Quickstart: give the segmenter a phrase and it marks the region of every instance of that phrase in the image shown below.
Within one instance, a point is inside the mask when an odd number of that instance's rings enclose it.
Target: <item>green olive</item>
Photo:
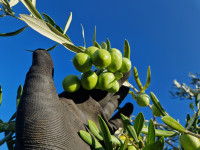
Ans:
[[[92,58],[92,63],[98,68],[104,68],[110,65],[111,61],[111,56],[110,54],[107,50],[103,49],[100,49],[96,50],[93,54],[91,58]]]
[[[118,53],[122,58],[122,54],[121,51],[115,48],[111,48],[109,52],[111,53],[114,52]]]
[[[82,72],[86,72],[90,70],[92,66],[92,62],[90,56],[84,53],[78,53],[74,56],[73,60],[73,64],[78,71]]]
[[[119,88],[119,84],[117,80],[116,79],[113,83],[112,87],[106,91],[110,92],[108,93],[114,93],[118,92],[120,87]]]
[[[180,138],[181,144],[181,145],[184,149],[185,150],[199,150],[200,148],[200,143],[199,139],[191,135],[187,134],[183,134],[183,136],[182,134]]]
[[[98,80],[98,84],[101,90],[106,90],[110,89],[113,85],[114,80],[115,82],[115,77],[113,73],[109,72],[104,72],[100,74]]]
[[[107,67],[108,71],[112,72],[116,72],[117,71],[121,68],[122,64],[122,58],[120,54],[118,52],[114,51],[110,53],[111,57],[111,62],[109,66]]]
[[[152,112],[155,116],[160,117],[161,115],[160,111],[158,110],[154,104],[152,106]]]
[[[90,71],[83,73],[81,77],[81,84],[83,88],[87,90],[91,90],[94,89],[97,83],[98,77],[94,71],[90,70]]]
[[[89,55],[91,58],[92,55],[98,48],[94,46],[92,46],[87,48],[86,48],[84,52],[85,53]]]
[[[132,65],[130,59],[123,57],[122,60],[122,65],[119,71],[123,73],[125,73],[129,71],[130,71]]]
[[[143,93],[139,93],[136,98],[137,104],[142,107],[144,107],[148,106],[150,102],[150,98],[147,94]]]
[[[74,75],[69,75],[65,77],[62,83],[63,89],[68,92],[76,92],[80,87],[81,83],[78,77]]]

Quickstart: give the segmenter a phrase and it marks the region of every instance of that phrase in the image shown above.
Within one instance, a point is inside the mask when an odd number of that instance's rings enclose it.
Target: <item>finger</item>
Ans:
[[[110,125],[110,127],[112,134],[121,127],[123,127],[123,123],[122,123],[120,114],[122,114],[128,117],[130,117],[130,116],[133,112],[134,108],[133,104],[129,103],[126,103],[124,107],[117,112],[109,121]]]
[[[119,91],[116,93],[112,97],[103,108],[103,112],[105,113],[107,119],[111,119],[110,118],[113,114],[115,111],[119,106],[124,99],[127,95],[129,91],[129,87],[123,86],[121,86]]]
[[[116,94],[111,93],[107,93],[107,95],[99,101],[99,104],[104,108],[110,100],[112,101],[116,101],[116,98],[111,98],[114,97],[112,96]],[[131,71],[128,72],[123,74],[123,77],[118,81],[120,88],[124,82],[128,79],[131,73]],[[115,110],[118,106],[117,106],[113,109]]]

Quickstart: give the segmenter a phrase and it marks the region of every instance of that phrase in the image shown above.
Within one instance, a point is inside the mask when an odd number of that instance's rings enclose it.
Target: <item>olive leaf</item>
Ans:
[[[188,120],[188,123],[186,128],[187,130],[190,129],[190,128],[193,124],[196,119],[197,115],[197,113],[194,113],[192,117]]]
[[[55,22],[51,17],[44,13],[42,13],[42,14],[48,23],[50,23],[53,27],[55,24]]]
[[[112,141],[111,134],[108,127],[103,119],[100,115],[98,115],[98,119],[101,129],[103,137],[104,142],[106,149],[107,150],[113,150],[113,145]]]
[[[165,141],[164,137],[162,137],[158,140],[160,141],[153,142],[155,143],[148,144],[145,146],[143,150],[163,150]]]
[[[124,128],[130,137],[132,137],[138,144],[139,141],[135,130],[130,121],[130,119],[122,114],[121,115],[120,113],[123,124]]]
[[[79,133],[80,137],[88,144],[94,148],[100,150],[104,150],[103,146],[98,142],[99,141],[87,132],[82,130],[80,130]]]
[[[93,37],[93,46],[95,46],[96,38],[96,25],[95,27]]]
[[[84,47],[86,47],[86,45],[84,33],[84,29],[82,24],[81,23],[82,30],[82,34],[84,43]]]
[[[161,114],[163,116],[168,116],[167,112],[166,112],[162,106],[157,98],[153,92],[150,92],[150,96],[152,101],[154,105],[158,110]]]
[[[66,33],[71,23],[72,19],[72,12],[70,12],[70,14],[66,23],[63,34],[67,34]]]
[[[5,33],[0,33],[0,36],[6,37],[10,36],[14,36],[19,34],[25,30],[28,26],[26,26],[22,28],[13,32]]]
[[[145,85],[143,89],[144,91],[149,87],[151,80],[151,74],[150,65],[148,68],[147,75],[147,79]]]
[[[130,59],[130,48],[129,43],[126,39],[124,45],[124,57],[126,57],[126,58]]]
[[[88,126],[91,132],[98,140],[103,141],[102,133],[101,132],[98,128],[96,124],[91,120],[88,120]]]
[[[139,137],[140,134],[144,125],[145,120],[144,116],[142,112],[140,112],[136,117],[134,122],[134,126],[137,136]]]
[[[195,104],[198,110],[199,110],[199,105],[200,97],[200,93],[198,93],[195,98]]]
[[[41,15],[37,10],[33,4],[30,0],[21,0],[21,1],[23,4],[29,11],[33,16],[39,19],[43,19]]]
[[[0,140],[0,147],[2,145],[7,141],[12,139],[12,134],[13,136],[14,132],[9,132],[4,138]]]
[[[64,31],[63,30],[60,26],[56,25],[55,24],[56,29],[61,33],[63,34]]]
[[[164,136],[165,137],[169,137],[173,136],[177,134],[176,132],[172,131],[161,130],[155,129],[155,133],[156,137],[158,136],[159,137]],[[148,127],[143,127],[141,131],[141,133],[146,134],[148,134]]]
[[[161,118],[163,122],[169,126],[170,127],[180,132],[185,132],[186,130],[182,125],[173,118],[170,116],[165,116]]]
[[[130,138],[126,137],[125,141],[121,146],[119,150],[125,150],[126,149],[128,145],[129,139]]]
[[[100,49],[101,47],[95,40],[94,45],[94,46]]]
[[[11,0],[9,1],[10,7],[12,7],[18,4],[19,0]]]
[[[106,40],[107,48],[108,52],[111,48],[111,45],[109,39],[107,38]]]
[[[17,93],[17,108],[18,106],[22,95],[23,89],[22,85],[21,84],[18,88]]]
[[[134,67],[133,74],[134,74],[134,78],[138,86],[141,91],[143,90],[143,87],[138,75],[138,72],[136,67]]]
[[[146,139],[146,144],[150,144],[155,142],[156,137],[155,132],[155,128],[152,118],[149,123],[148,132],[147,141]]]

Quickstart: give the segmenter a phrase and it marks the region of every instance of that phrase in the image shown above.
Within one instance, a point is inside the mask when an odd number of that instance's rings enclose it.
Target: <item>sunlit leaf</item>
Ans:
[[[145,120],[144,117],[143,113],[141,111],[136,117],[134,123],[134,127],[137,135],[139,138],[139,136],[144,125]]]
[[[107,150],[113,150],[113,145],[112,141],[111,134],[108,127],[103,119],[100,115],[98,115],[98,119],[101,129],[103,137],[104,142],[106,149]]]
[[[129,60],[130,58],[130,48],[129,44],[127,40],[125,40],[124,49],[124,57],[128,58]]]
[[[138,86],[141,91],[143,90],[143,87],[138,75],[138,72],[136,67],[134,67],[133,74],[134,74],[134,78]]]
[[[26,27],[29,27],[27,26],[26,26],[22,28],[13,32],[5,33],[0,33],[0,36],[6,37],[13,36],[17,35],[24,31]]]
[[[86,45],[85,38],[83,25],[81,23],[82,30],[82,34],[84,43],[84,47],[86,47]]]
[[[91,132],[98,140],[103,141],[102,133],[101,132],[98,128],[96,124],[91,120],[88,120],[88,126]]]
[[[11,0],[9,1],[10,7],[16,6],[14,5],[18,5],[16,4],[20,1],[18,0]]]
[[[198,110],[199,108],[199,104],[200,98],[200,94],[199,92],[195,98],[195,103]]]
[[[185,132],[186,130],[180,123],[170,116],[165,116],[161,118],[163,122],[169,126],[170,127],[180,132]]]
[[[34,7],[36,7],[36,0],[31,0]]]
[[[22,85],[21,84],[18,88],[17,95],[17,108],[18,106],[22,95],[23,89]]]
[[[111,48],[111,45],[109,39],[107,38],[106,40],[107,48],[108,52]]]
[[[29,15],[22,14],[20,15],[23,20],[32,28],[41,34],[51,39],[52,40],[56,41],[56,42],[61,44],[65,46],[66,47],[68,47],[68,49],[74,52],[81,52],[83,51],[79,49],[70,42],[66,36],[61,33],[55,28],[50,24],[46,22],[43,20],[29,16]]]
[[[145,90],[149,87],[151,80],[151,74],[150,65],[148,68],[147,75],[147,79],[144,87],[143,90]]]
[[[66,33],[71,23],[72,19],[72,12],[70,12],[70,14],[66,23],[63,34],[67,34]]]
[[[146,144],[150,144],[155,142],[156,137],[155,132],[155,128],[152,118],[149,123],[148,132]]]
[[[69,44],[65,43],[61,44],[66,48],[72,51],[72,52],[79,53],[84,51],[80,48],[76,46]]]
[[[95,40],[94,45],[94,46],[100,49],[101,47]]]
[[[187,129],[188,130],[189,128],[190,130],[190,128],[193,124],[196,118],[197,113],[193,114],[193,115],[188,122],[186,130]]]
[[[23,4],[29,11],[33,16],[39,19],[44,19],[42,17],[33,4],[30,0],[21,0],[21,1]]]
[[[167,112],[166,112],[162,106],[157,98],[153,92],[150,92],[150,96],[152,101],[154,105],[162,115],[163,116],[168,116]]]
[[[176,135],[176,132],[172,131],[168,131],[155,129],[155,135],[159,137],[163,136],[166,137],[170,137]],[[141,133],[148,134],[148,127],[143,127]]]
[[[96,40],[96,25],[95,27],[93,37],[93,46],[95,46],[96,42],[95,44]]]

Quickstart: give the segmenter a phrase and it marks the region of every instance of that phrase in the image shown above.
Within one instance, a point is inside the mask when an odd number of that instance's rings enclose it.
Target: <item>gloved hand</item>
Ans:
[[[111,118],[114,112],[122,101],[126,96],[130,88],[123,86],[121,86],[123,82],[127,80],[130,75],[130,72],[126,73],[123,78],[119,80],[121,88],[118,92],[114,94],[99,90],[94,90],[88,91],[81,88],[75,93],[64,92],[58,95],[54,84],[53,77],[54,70],[52,58],[47,51],[37,50],[33,54],[33,60],[32,65],[28,73],[27,73],[22,97],[17,110],[16,127],[16,150],[32,149],[71,150],[89,150],[90,148],[80,137],[78,134],[78,130],[86,130],[86,126],[89,119],[93,121],[98,125],[98,121],[97,117],[99,113],[104,119],[108,125],[112,133],[122,125],[119,113]],[[133,104],[127,104],[121,109],[121,113],[127,116],[131,115],[133,108]]]

